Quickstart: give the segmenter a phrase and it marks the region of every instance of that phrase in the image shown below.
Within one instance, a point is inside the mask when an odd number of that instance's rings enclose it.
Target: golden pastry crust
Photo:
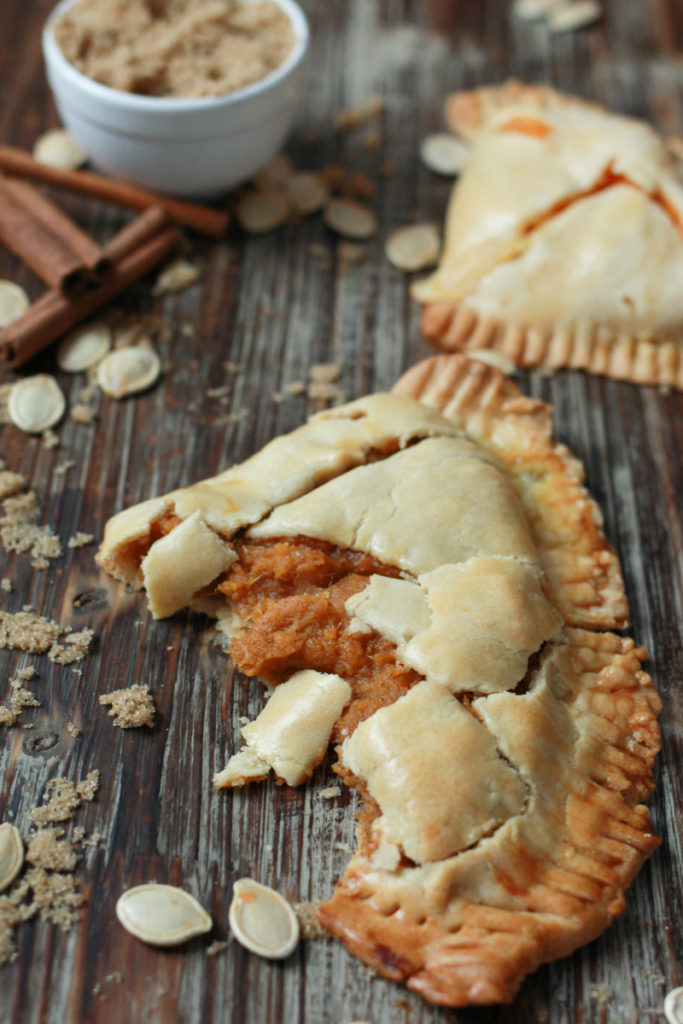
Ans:
[[[458,878],[457,857],[441,866],[439,878],[422,868],[403,870],[404,881],[372,866],[365,858],[354,856],[332,899],[321,907],[318,916],[325,927],[341,938],[352,951],[382,975],[403,982],[430,1001],[449,1006],[511,1002],[525,975],[542,963],[567,953],[596,937],[625,908],[623,892],[658,843],[646,808],[637,802],[652,791],[652,764],[660,744],[655,718],[661,706],[650,677],[640,669],[644,650],[615,635],[570,629],[548,656],[563,692],[560,702],[577,732],[571,747],[571,771],[553,782],[561,788],[560,815],[554,816],[552,849],[541,839],[541,853],[534,843],[535,821],[524,833],[503,835],[503,829],[459,860],[471,859]],[[484,897],[476,899],[477,884]]]
[[[440,267],[431,277],[414,285],[414,296],[425,304],[421,328],[429,341],[442,350],[490,349],[522,366],[569,367],[639,383],[683,388],[683,300],[674,284],[683,275],[683,185],[672,149],[646,124],[614,115],[599,106],[545,87],[512,81],[453,95],[446,102],[446,118],[453,131],[473,141],[470,159],[455,189],[447,216],[446,244]]]
[[[208,610],[222,621],[237,650],[261,609],[227,603],[252,582],[246,565],[232,582],[245,551],[285,549],[298,565],[306,542],[322,558],[345,560],[360,573],[340,605],[346,636],[380,638],[383,664],[390,653],[402,675],[391,696],[352,719],[356,680],[337,667],[308,662],[267,677],[281,686],[257,720],[243,729],[247,744],[215,779],[217,785],[241,785],[269,774],[295,785],[309,777],[331,734],[337,736],[340,775],[358,785],[377,809],[359,822],[359,846],[333,896],[318,912],[322,924],[382,975],[405,982],[432,1002],[453,1006],[510,1001],[529,970],[596,937],[624,907],[623,891],[657,843],[643,801],[652,790],[652,764],[659,746],[657,693],[641,666],[645,651],[608,631],[625,626],[628,610],[618,561],[604,535],[600,511],[583,486],[583,467],[551,434],[551,411],[491,366],[453,354],[424,361],[402,376],[391,395],[371,396],[313,417],[306,426],[273,442],[250,460],[212,479],[122,512],[108,523],[98,559],[108,572],[145,586],[155,615],[171,614],[179,600]],[[288,633],[292,614],[298,595],[287,589],[274,629]],[[180,566],[178,586],[163,573]],[[215,593],[206,586],[215,559]],[[269,657],[276,636],[264,635]]]

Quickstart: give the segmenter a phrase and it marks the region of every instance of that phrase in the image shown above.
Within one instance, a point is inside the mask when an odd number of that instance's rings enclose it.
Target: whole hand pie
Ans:
[[[107,571],[135,586],[145,586],[154,616],[167,616],[187,605],[210,613],[230,639],[231,655],[242,672],[264,679],[273,692],[259,716],[243,728],[244,744],[216,777],[216,786],[237,786],[270,774],[292,787],[309,778],[333,742],[340,776],[362,796],[357,849],[332,898],[319,909],[320,922],[380,974],[406,983],[432,1002],[453,1006],[510,1001],[527,972],[597,936],[624,907],[624,889],[657,843],[643,799],[652,791],[651,766],[659,746],[657,694],[640,664],[646,652],[611,631],[627,624],[627,606],[618,562],[603,534],[599,510],[582,486],[582,468],[564,447],[551,441],[549,407],[525,397],[496,370],[456,355],[422,362],[401,379],[393,393],[372,395],[323,413],[216,477],[134,507],[110,519],[97,560]]]
[[[636,382],[683,388],[683,181],[674,156],[651,126],[544,87],[513,82],[452,95],[445,108],[451,129],[472,141],[469,156],[447,211],[445,245],[440,265],[432,276],[414,285],[413,295],[425,305],[421,324],[426,337],[442,349],[491,348],[523,366],[572,367]]]

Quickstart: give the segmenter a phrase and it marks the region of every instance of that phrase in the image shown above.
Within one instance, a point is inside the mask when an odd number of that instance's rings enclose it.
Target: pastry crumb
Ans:
[[[341,132],[350,132],[383,114],[385,110],[385,103],[379,96],[372,96],[357,107],[338,111],[335,117],[335,125]]]
[[[72,722],[67,722],[67,732],[74,738],[78,738],[81,734],[81,730]]]
[[[69,414],[71,419],[80,424],[89,425],[95,421],[96,415],[91,406],[81,402],[72,407]]]
[[[99,703],[110,707],[108,714],[114,718],[114,725],[123,729],[136,728],[144,726],[153,727],[154,723],[155,706],[152,693],[147,685],[134,684],[130,687],[117,690],[99,696]]]
[[[13,585],[11,581],[7,578],[3,578],[0,582],[0,588],[3,592],[8,593],[12,593]]]
[[[595,1000],[600,1007],[606,1006],[611,1000],[614,994],[613,990],[610,985],[602,983],[591,983],[589,986],[589,992],[591,999]]]
[[[91,544],[95,539],[93,534],[91,534],[79,531],[68,540],[67,545],[70,548],[79,548]]]
[[[175,261],[160,273],[152,289],[152,294],[157,296],[165,293],[183,290],[197,281],[199,277],[199,270],[195,265],[183,259]]]
[[[58,476],[64,475],[76,466],[75,460],[70,459],[64,461],[57,466],[54,471],[55,475]]]
[[[212,957],[221,953],[228,948],[233,940],[232,935],[226,940],[215,940],[205,950],[206,955]]]
[[[320,899],[316,901],[306,901],[293,904],[293,909],[299,923],[302,938],[305,940],[319,939],[328,937],[328,934],[317,919],[316,913],[322,902]]]
[[[3,500],[14,495],[24,489],[26,485],[26,479],[20,474],[5,469],[0,472],[0,500]]]
[[[57,434],[52,430],[48,428],[47,430],[43,431],[41,437],[44,447],[50,450],[58,446],[59,446],[60,440]]]
[[[319,796],[324,799],[333,799],[341,795],[341,787],[334,785],[323,789],[319,792]]]

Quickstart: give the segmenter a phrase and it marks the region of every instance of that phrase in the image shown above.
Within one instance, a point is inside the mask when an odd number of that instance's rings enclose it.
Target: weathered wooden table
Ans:
[[[232,881],[246,874],[275,885],[295,901],[328,896],[353,844],[354,796],[323,799],[319,790],[335,780],[327,766],[299,791],[269,783],[243,791],[215,793],[210,780],[238,739],[240,716],[258,713],[261,688],[236,676],[206,622],[190,614],[152,623],[144,601],[102,575],[93,564],[94,547],[70,549],[46,571],[33,571],[26,556],[0,556],[14,591],[0,594],[2,609],[14,611],[25,605],[75,628],[91,625],[99,638],[80,675],[37,656],[33,689],[43,706],[25,716],[33,730],[8,729],[0,737],[0,819],[14,820],[24,831],[49,779],[63,774],[78,780],[94,767],[102,772],[99,796],[80,810],[76,822],[105,836],[78,868],[87,900],[79,926],[68,933],[35,921],[18,930],[18,960],[0,969],[0,1020],[14,1023],[116,1021],[258,1024],[509,1022],[642,1022],[660,1020],[665,991],[683,982],[681,808],[683,749],[681,680],[683,397],[564,371],[552,377],[519,373],[520,387],[555,404],[557,434],[586,464],[588,484],[604,510],[607,532],[621,555],[632,609],[632,635],[650,650],[650,670],[664,699],[663,746],[651,808],[663,844],[632,885],[626,913],[595,943],[533,975],[511,1007],[451,1012],[430,1007],[403,989],[374,976],[333,940],[304,943],[286,963],[263,962],[234,943],[217,957],[206,956],[207,941],[197,940],[179,951],[158,951],[131,938],[116,922],[113,907],[122,889],[152,879],[184,885],[210,909],[217,924],[213,938],[225,938]],[[353,5],[306,2],[313,41],[305,103],[287,151],[301,169],[348,162],[379,184],[374,202],[382,230],[354,262],[316,216],[263,237],[246,237],[235,227],[220,245],[191,238],[191,257],[202,268],[199,283],[181,293],[153,300],[148,287],[135,290],[117,305],[128,314],[154,312],[169,326],[156,341],[167,371],[154,391],[119,403],[100,397],[94,427],[64,420],[53,451],[10,426],[0,427],[0,456],[36,488],[45,521],[65,540],[79,530],[100,536],[107,517],[122,506],[201,478],[247,456],[276,434],[299,425],[315,406],[303,395],[273,398],[317,363],[340,363],[342,388],[348,398],[390,387],[403,370],[430,352],[418,332],[418,309],[408,296],[409,278],[386,262],[381,249],[388,230],[415,217],[441,220],[450,186],[416,159],[419,139],[442,126],[441,103],[447,91],[509,76],[546,81],[653,120],[666,132],[683,132],[683,6],[679,0],[608,0],[601,22],[580,32],[551,37],[544,26],[515,19],[504,2],[357,0]],[[39,30],[51,3],[7,0],[0,6],[0,139],[29,148],[38,133],[57,122],[42,71]],[[150,684],[159,708],[154,730],[115,730],[96,696],[136,682]],[[376,94],[386,101],[379,149],[365,148],[362,134],[335,133],[332,112],[358,103]],[[115,209],[64,195],[60,201],[101,241],[126,220]],[[37,282],[4,253],[0,271],[38,294]],[[2,697],[21,656],[1,651]],[[85,380],[56,374],[72,404]],[[55,371],[54,354],[46,352],[29,369]],[[76,739],[65,728],[71,721],[83,731]]]

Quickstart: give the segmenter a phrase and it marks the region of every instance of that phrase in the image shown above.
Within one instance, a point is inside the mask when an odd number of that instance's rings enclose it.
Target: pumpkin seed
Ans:
[[[278,154],[259,172],[255,175],[251,182],[254,187],[258,189],[267,190],[281,186],[284,186],[293,173],[293,165],[291,159],[284,154]]]
[[[97,364],[110,350],[112,342],[110,329],[103,323],[99,322],[92,322],[67,335],[59,345],[57,352],[57,362],[60,369],[70,373],[76,373],[81,372]]]
[[[325,207],[324,220],[328,227],[339,234],[355,239],[366,239],[377,233],[377,221],[373,212],[367,207],[351,200],[343,199],[334,199]]]
[[[241,199],[236,208],[236,216],[243,229],[250,233],[264,233],[279,227],[289,218],[290,210],[289,200],[283,192],[276,189],[269,189],[248,194]]]
[[[420,156],[424,164],[434,172],[446,176],[454,176],[460,173],[464,166],[468,155],[468,145],[461,140],[447,133],[435,133],[425,137],[420,146]]]
[[[11,388],[8,400],[8,412],[11,420],[20,429],[29,433],[40,433],[53,426],[61,420],[66,407],[66,400],[56,380],[52,376],[45,374],[37,374],[18,381]]]
[[[152,289],[154,295],[180,291],[195,283],[199,277],[199,271],[198,267],[184,259],[180,259],[173,262],[160,273]]]
[[[23,314],[29,307],[30,303],[24,290],[14,282],[2,279],[0,282],[0,330]]]
[[[229,925],[237,940],[250,951],[268,959],[283,959],[292,953],[299,941],[299,923],[290,904],[276,891],[249,878],[242,878],[235,882],[233,889],[233,897],[229,910]]]
[[[664,1013],[669,1024],[683,1024],[683,987],[678,987],[667,994],[664,1003]]]
[[[548,15],[552,8],[557,6],[562,0],[516,0],[514,7],[514,13],[521,18],[525,20],[536,20],[544,17]]]
[[[4,823],[0,825],[0,893],[9,887],[19,872],[24,862],[24,846],[19,832],[13,824]]]
[[[112,351],[100,362],[97,372],[98,383],[104,392],[111,397],[117,399],[146,390],[156,382],[160,374],[161,364],[158,355],[152,350],[145,347],[129,346]]]
[[[407,271],[415,271],[424,269],[433,265],[437,262],[441,244],[439,231],[435,224],[423,223],[408,226],[397,229],[388,236],[385,246],[385,254],[391,263],[400,269]]]
[[[213,923],[211,917],[194,897],[178,887],[155,883],[147,883],[129,889],[120,896],[116,905],[116,913],[120,922],[129,933],[146,943],[163,947],[178,945],[211,930]]]
[[[36,141],[33,148],[33,155],[36,160],[52,166],[64,169],[75,169],[81,166],[87,158],[70,134],[65,129],[53,129],[41,135]]]
[[[576,0],[576,2],[563,4],[550,11],[548,18],[548,25],[551,32],[555,33],[578,30],[593,23],[601,16],[602,10],[601,4],[593,0]]]
[[[287,186],[292,205],[297,212],[303,215],[309,215],[319,211],[325,206],[329,198],[329,193],[325,184],[317,174],[310,172],[299,172],[289,179]]]

